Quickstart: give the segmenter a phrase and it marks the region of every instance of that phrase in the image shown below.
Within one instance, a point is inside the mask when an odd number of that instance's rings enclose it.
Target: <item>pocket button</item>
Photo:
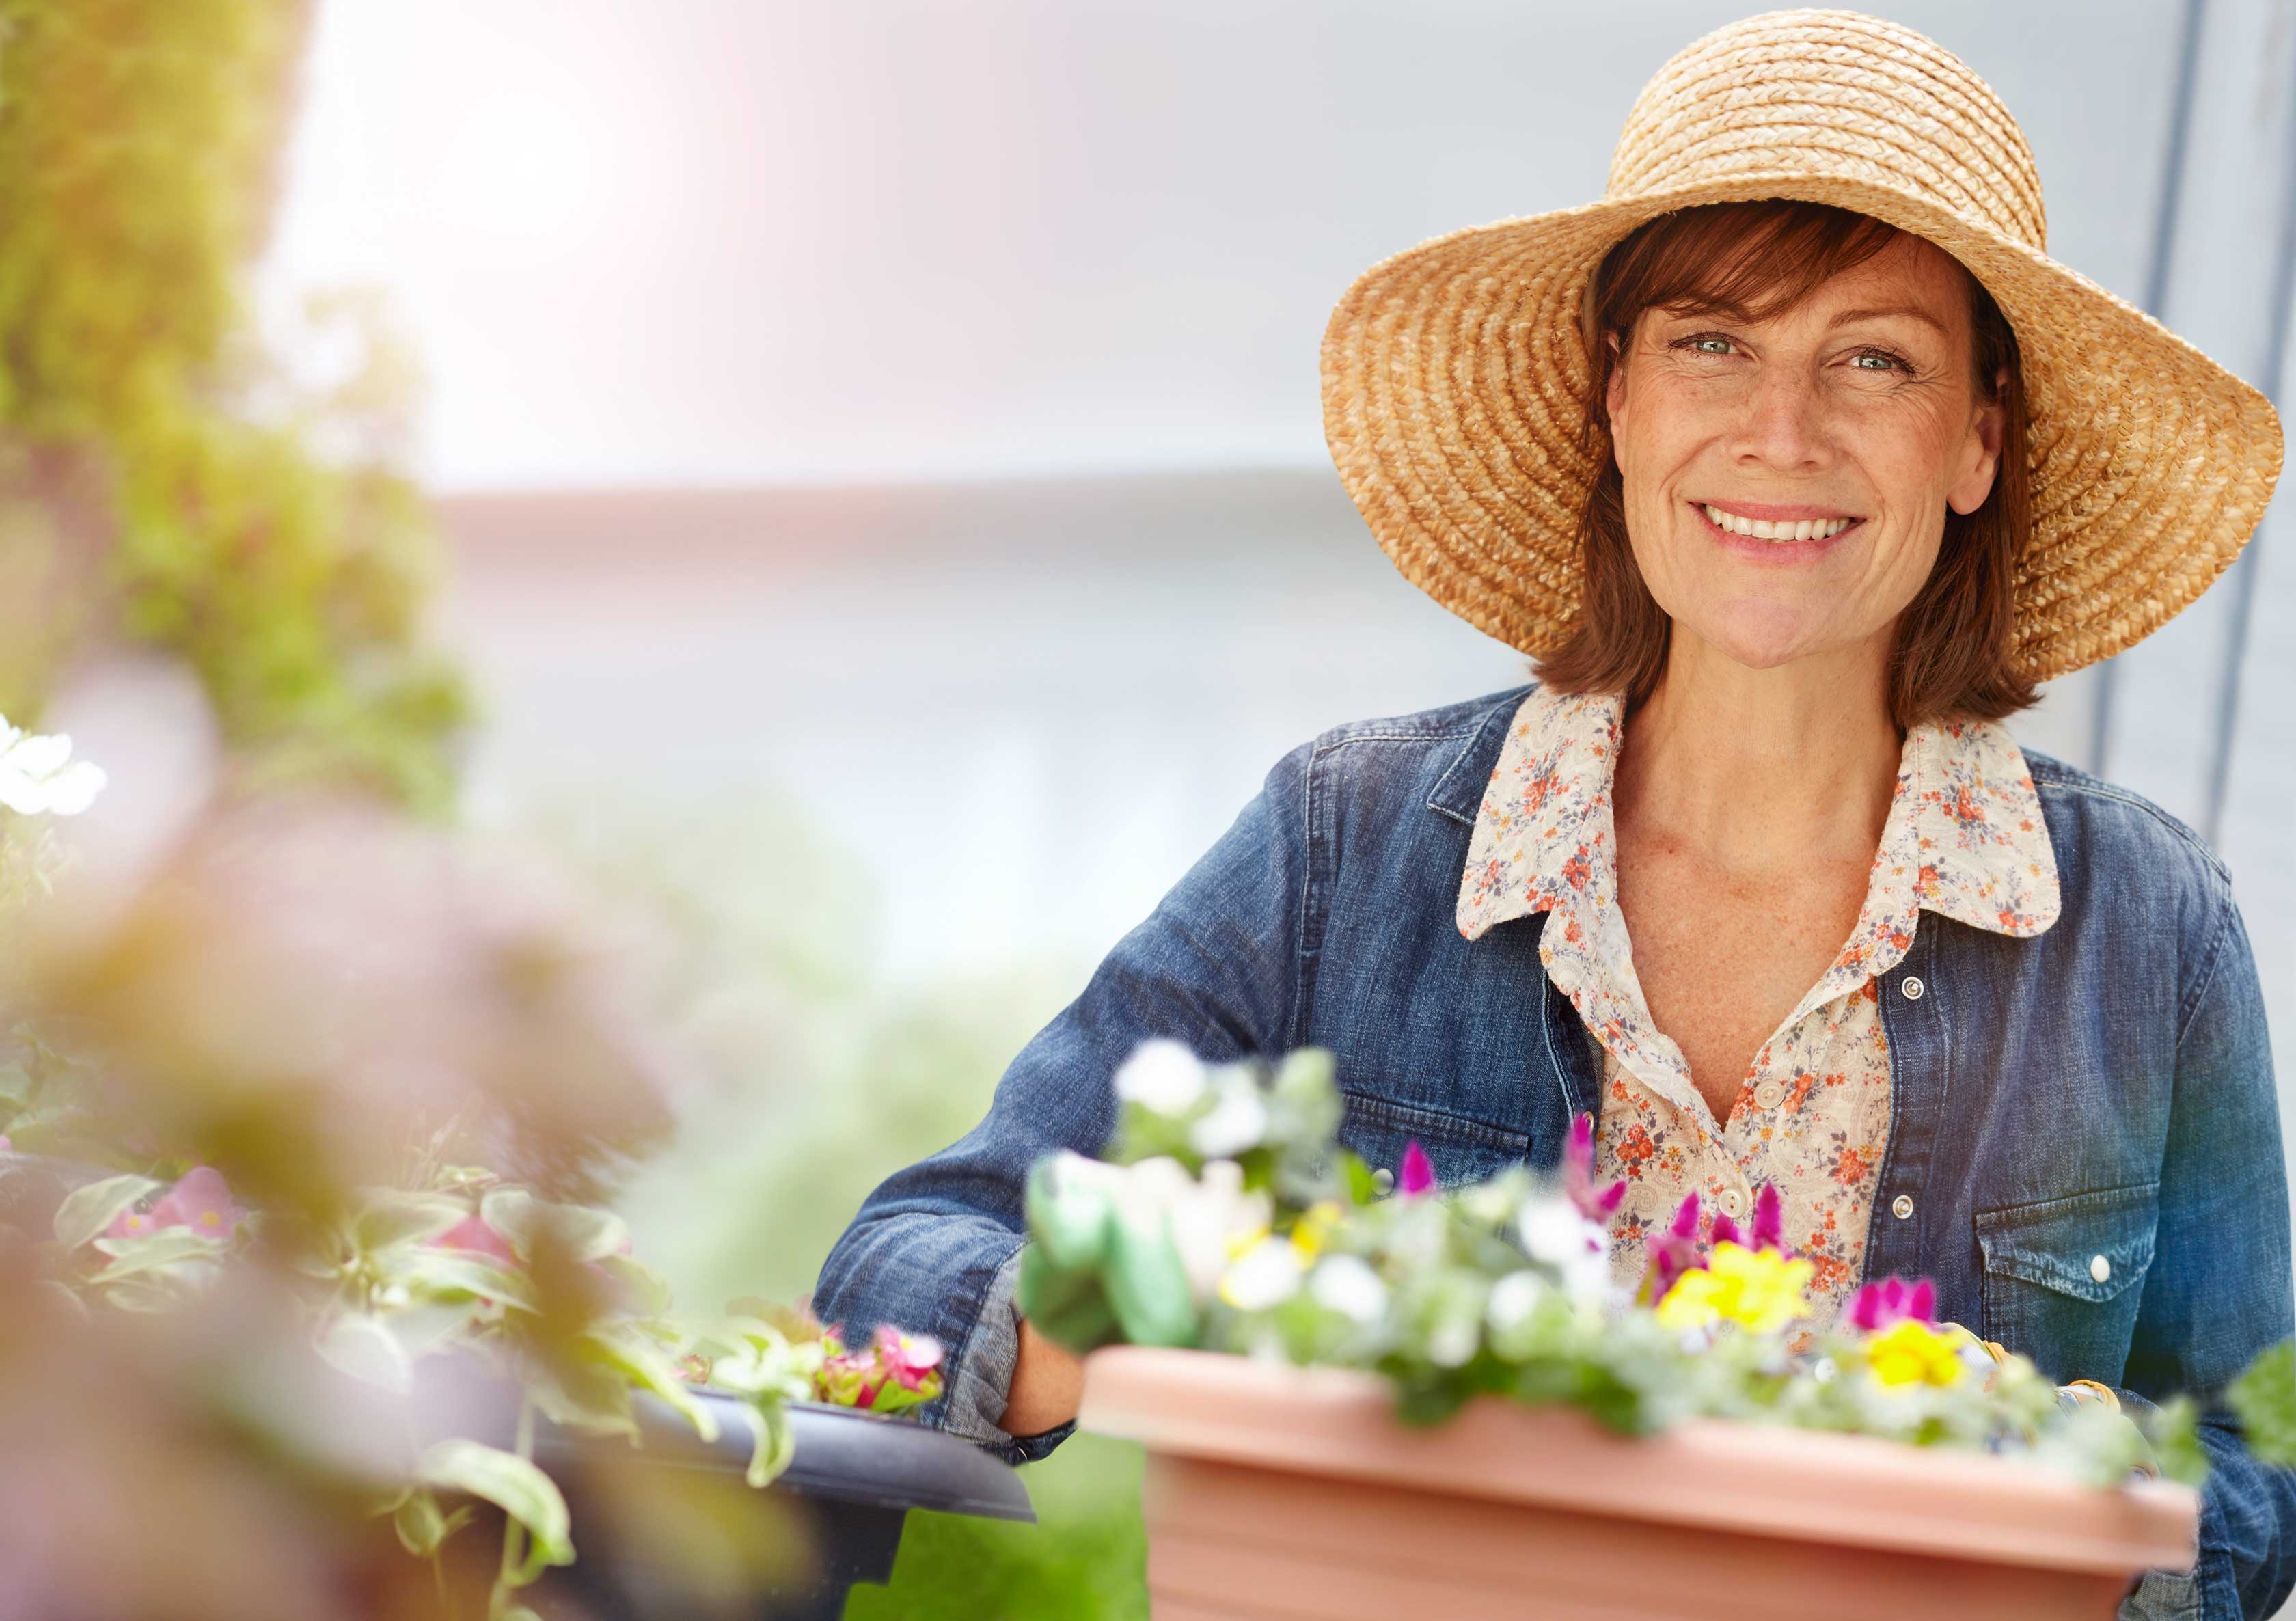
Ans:
[[[2089,1265],[2089,1273],[2094,1281],[2101,1283],[2109,1280],[2112,1273],[2112,1265],[2103,1254],[2094,1255]]]

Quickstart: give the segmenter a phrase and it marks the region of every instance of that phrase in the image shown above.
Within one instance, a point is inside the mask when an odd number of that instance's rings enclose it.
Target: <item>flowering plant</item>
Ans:
[[[2189,1404],[2165,1405],[2147,1432],[2107,1406],[2069,1405],[2028,1358],[1997,1355],[1965,1328],[1936,1321],[1931,1284],[1898,1279],[1865,1285],[1833,1325],[1814,1323],[1807,1295],[1811,1266],[1784,1246],[1776,1191],[1761,1189],[1747,1231],[1721,1216],[1702,1252],[1694,1194],[1651,1244],[1645,1271],[1631,1290],[1611,1281],[1607,1230],[1624,1185],[1595,1186],[1592,1118],[1577,1119],[1557,1175],[1513,1167],[1476,1184],[1439,1191],[1415,1142],[1390,1176],[1336,1144],[1341,1107],[1328,1052],[1303,1049],[1275,1065],[1203,1066],[1177,1043],[1150,1043],[1118,1072],[1119,1128],[1101,1161],[1065,1153],[1041,1162],[1030,1179],[1021,1306],[1044,1333],[1078,1352],[1117,1341],[1218,1350],[1375,1371],[1392,1381],[1406,1420],[1440,1420],[1479,1394],[1574,1404],[1620,1432],[1644,1433],[1694,1415],[1773,1422],[2006,1453],[2110,1484],[2136,1469],[2196,1477]]]
[[[260,1392],[203,1377],[184,1393],[210,1429],[252,1430],[330,1488],[390,1516],[399,1543],[430,1564],[442,1611],[470,1564],[451,1543],[485,1502],[504,1514],[502,1558],[480,1585],[489,1617],[525,1617],[513,1595],[575,1555],[565,1496],[533,1460],[537,1420],[580,1435],[640,1438],[639,1398],[659,1401],[709,1442],[727,1419],[750,1430],[750,1485],[767,1486],[791,1461],[790,1403],[809,1401],[893,1414],[940,1394],[939,1344],[887,1329],[856,1348],[808,1317],[743,1300],[715,1318],[676,1315],[665,1282],[636,1259],[622,1218],[590,1202],[588,1164],[620,1152],[653,1111],[639,1043],[613,1024],[565,937],[491,894],[442,888],[452,846],[365,818],[303,820],[271,810],[188,847],[170,870],[55,949],[20,954],[38,970],[0,986],[18,1022],[0,1069],[0,1165],[17,1217],[16,1175],[60,1182],[47,1241],[33,1248],[1,1224],[0,1274],[0,1312],[18,1331],[34,1306],[49,1316],[57,1367],[98,1362],[125,1346],[168,1360],[260,1364],[257,1347],[289,1347]],[[28,738],[0,724],[0,856],[20,847],[29,819],[81,810],[103,781],[94,766],[68,765],[69,740]],[[375,890],[266,892],[264,880],[277,870],[372,876],[405,910],[377,921]],[[127,1398],[149,1398],[150,1363],[123,1358]],[[69,861],[40,829],[39,883]],[[558,1060],[530,1072],[519,1066],[537,1051]]]

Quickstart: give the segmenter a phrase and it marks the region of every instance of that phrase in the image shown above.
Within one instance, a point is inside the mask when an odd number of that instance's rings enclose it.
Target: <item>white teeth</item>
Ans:
[[[1709,503],[1702,509],[1716,525],[1728,532],[1767,540],[1784,542],[1830,537],[1858,520],[1849,518],[1777,523],[1741,518]]]

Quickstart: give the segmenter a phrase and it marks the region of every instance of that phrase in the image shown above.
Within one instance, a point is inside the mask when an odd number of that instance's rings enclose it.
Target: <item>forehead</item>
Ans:
[[[1786,304],[1777,297],[1757,298],[1751,309],[1742,312],[1746,318],[1759,322],[1825,323],[1855,311],[1918,311],[1927,315],[1948,335],[1966,332],[1970,320],[1969,273],[1947,252],[1922,238],[1901,231],[1879,250],[1818,282],[1800,299]],[[1918,326],[1927,324],[1912,316],[1899,316]]]

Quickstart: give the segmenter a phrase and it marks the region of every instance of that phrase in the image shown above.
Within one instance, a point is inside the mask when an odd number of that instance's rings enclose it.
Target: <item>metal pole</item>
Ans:
[[[2224,583],[2232,594],[2232,620],[2220,671],[2202,835],[2212,847],[2219,843],[2235,732],[2243,663],[2252,620],[2258,552],[2264,541],[2266,526],[2261,524],[2232,567]],[[2292,305],[2296,305],[2296,110],[2285,106],[2286,96],[2296,85],[2296,73],[2282,79],[2284,134],[2288,143],[2288,200],[2284,205],[2272,282],[2275,316],[2260,386],[2277,407],[2280,399],[2291,326]]]
[[[2155,318],[2163,319],[2177,228],[2181,212],[2184,172],[2191,129],[2199,50],[2206,5],[2205,0],[2185,0],[2180,41],[2177,84],[2169,126],[2169,143],[2142,304]],[[2106,774],[2114,697],[2120,671],[2116,659],[2109,659],[2100,666],[2092,722],[2089,770],[2101,776]]]

